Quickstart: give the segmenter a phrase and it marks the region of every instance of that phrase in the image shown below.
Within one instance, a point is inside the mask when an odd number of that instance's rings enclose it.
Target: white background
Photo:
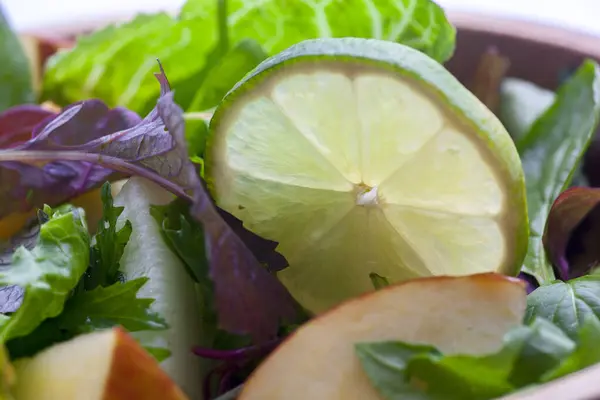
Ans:
[[[58,28],[64,29],[66,24],[84,25],[90,22],[126,17],[141,11],[151,12],[161,10],[171,11],[177,10],[185,0],[0,0],[15,28],[21,31],[45,31]],[[476,11],[532,20],[565,27],[590,33],[600,36],[600,0],[438,0],[439,4],[451,11]]]

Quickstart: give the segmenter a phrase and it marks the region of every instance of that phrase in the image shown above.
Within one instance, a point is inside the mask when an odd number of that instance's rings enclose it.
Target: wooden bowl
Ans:
[[[495,47],[498,52],[510,60],[510,65],[507,75],[527,80],[546,88],[554,90],[560,83],[561,77],[579,66],[585,58],[591,58],[600,61],[600,38],[591,35],[540,23],[499,17],[489,15],[449,11],[448,16],[457,28],[457,47],[454,56],[447,64],[447,68],[468,87],[482,56],[491,47]],[[563,400],[577,400],[600,399],[600,387],[596,383],[600,377],[600,364],[541,387],[504,397],[507,400],[544,400],[552,398]],[[40,47],[39,58],[40,63],[52,52],[52,43],[69,44],[78,33],[87,32],[105,24],[108,21],[99,21],[87,26],[77,26],[76,30],[68,29],[58,30],[47,35],[39,32],[31,32],[35,37],[47,37],[50,43]],[[121,21],[127,18],[116,18]]]
[[[474,73],[481,55],[491,46],[497,47],[498,51],[510,60],[509,76],[525,79],[548,89],[556,89],[562,76],[567,72],[578,67],[585,58],[600,60],[600,37],[540,23],[492,16],[481,14],[448,12],[448,16],[457,28],[457,47],[454,55],[447,65],[448,69],[463,82],[467,82]]]

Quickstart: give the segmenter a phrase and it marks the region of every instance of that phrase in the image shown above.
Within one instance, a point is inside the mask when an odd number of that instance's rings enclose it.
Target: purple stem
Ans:
[[[83,161],[98,164],[113,170],[132,175],[136,175],[152,181],[179,197],[192,201],[191,197],[178,185],[162,177],[153,171],[143,167],[131,163],[119,158],[100,154],[69,151],[51,151],[21,150],[17,151],[7,150],[0,150],[0,162],[13,161],[28,163],[35,161],[54,161],[58,160],[71,161]]]
[[[222,360],[228,362],[244,360],[257,356],[268,353],[277,347],[282,340],[281,338],[277,338],[259,345],[254,345],[236,349],[228,350],[221,350],[199,347],[195,347],[192,349],[193,353],[203,358],[215,360]]]

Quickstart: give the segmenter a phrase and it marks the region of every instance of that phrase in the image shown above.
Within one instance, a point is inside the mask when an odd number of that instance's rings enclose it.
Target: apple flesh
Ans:
[[[186,400],[187,398],[150,355],[130,336],[121,328],[112,329],[79,336],[69,341],[52,346],[30,359],[20,360],[15,364],[16,374],[16,384],[13,389],[15,399],[22,400],[134,400],[138,399],[151,400]]]
[[[484,354],[498,350],[506,333],[521,323],[525,312],[526,296],[524,285],[517,279],[491,273],[459,277],[432,277],[412,280],[382,289],[348,301],[306,323],[280,345],[254,372],[246,382],[238,400],[331,400],[335,399],[354,400],[382,399],[369,382],[355,353],[354,346],[359,342],[394,340],[433,345],[445,353]]]

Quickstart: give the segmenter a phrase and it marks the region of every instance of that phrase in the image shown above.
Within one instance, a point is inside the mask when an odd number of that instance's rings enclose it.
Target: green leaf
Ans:
[[[398,42],[408,45],[425,53],[440,62],[446,61],[453,53],[455,45],[455,29],[448,21],[442,9],[435,2],[428,0],[388,0],[373,2],[367,2],[360,0],[337,0],[322,2],[292,2],[280,0],[270,0],[258,2],[251,2],[247,0],[232,0],[227,2],[230,43],[236,43],[244,39],[255,39],[270,54],[275,54],[303,40],[324,37],[352,37],[373,38]],[[189,0],[183,8],[181,13],[182,19],[216,14],[217,3],[211,0]]]
[[[575,340],[578,336],[578,332],[586,321],[591,318],[598,320],[600,316],[600,275],[590,275],[565,282],[557,281],[550,284],[541,286],[529,295],[525,320],[529,321],[539,317],[547,319],[559,327],[571,338]]]
[[[369,277],[375,290],[378,290],[384,287],[389,286],[389,282],[388,281],[385,277],[381,276],[376,273],[373,272],[369,274]]]
[[[152,15],[140,15],[126,24],[109,26],[90,35],[81,37],[73,49],[58,53],[49,60],[44,76],[43,97],[54,101],[62,105],[85,99],[96,97],[102,99],[111,107],[119,105],[129,108],[141,114],[147,114],[155,105],[160,92],[152,73],[156,68],[156,58],[160,60],[165,70],[169,71],[169,78],[175,93],[175,99],[183,106],[190,103],[181,101],[178,84],[196,74],[204,68],[207,55],[215,45],[217,40],[216,18],[178,20],[164,13]]]
[[[586,319],[578,333],[577,349],[555,369],[549,372],[543,376],[543,381],[550,381],[583,369],[600,362],[600,346],[597,345],[600,343],[600,321],[596,318],[591,317]]]
[[[524,264],[523,271],[535,276],[541,284],[552,281],[555,277],[551,266],[546,257],[542,242],[542,238],[548,214],[552,204],[559,194],[567,188],[583,154],[587,148],[597,126],[600,113],[600,75],[598,66],[594,61],[586,60],[572,77],[559,88],[555,102],[533,125],[531,129],[518,143],[518,148],[521,155],[527,189],[528,210],[530,222],[530,234],[528,251]]]
[[[455,43],[455,29],[448,21],[442,9],[431,0],[413,0],[370,2],[358,0],[338,0],[320,3],[294,2],[275,0],[253,3],[243,0],[228,1],[226,10],[228,31],[219,26],[219,5],[226,3],[212,0],[188,0],[178,19],[165,14],[141,15],[126,24],[111,26],[79,39],[74,49],[57,53],[48,62],[44,79],[43,97],[64,105],[92,97],[100,98],[110,106],[124,106],[144,115],[154,106],[158,92],[151,73],[157,57],[169,73],[169,78],[175,93],[175,99],[182,108],[189,111],[202,111],[215,106],[237,80],[252,69],[254,64],[264,57],[263,50],[272,55],[300,41],[320,37],[343,37],[352,36],[384,39],[406,44],[424,52],[442,63],[453,54]]]
[[[37,244],[30,251],[23,247],[18,248],[13,255],[12,262],[8,269],[0,272],[0,285],[17,285],[24,289],[24,298],[20,308],[0,328],[0,336],[3,341],[29,334],[46,319],[58,316],[63,310],[65,303],[87,268],[89,260],[89,249],[90,239],[83,210],[69,206],[63,206],[53,210],[46,206],[44,211],[50,219],[40,227]]]
[[[441,356],[440,352],[432,346],[412,344],[400,342],[381,342],[377,343],[360,343],[355,346],[355,349],[362,366],[374,387],[388,400],[412,399],[416,400],[421,399],[428,399],[431,398],[412,382],[406,371],[409,360],[416,355],[421,354],[431,354],[435,356]]]
[[[165,360],[171,356],[171,351],[165,348],[158,347],[144,346],[144,349],[156,359],[159,363]]]
[[[500,96],[499,118],[515,141],[519,140],[527,133],[538,118],[551,106],[554,101],[556,96],[553,91],[538,86],[528,81],[515,78],[508,78],[503,80],[501,85]]]
[[[229,51],[208,71],[203,83],[198,89],[187,111],[204,111],[218,104],[227,92],[250,71],[262,61],[266,59],[268,55],[256,41],[245,39],[236,44],[234,48]]]
[[[189,203],[181,199],[177,199],[172,202],[163,206],[158,206],[154,205],[150,207],[150,213],[157,222],[161,229],[161,233],[166,243],[173,252],[178,255],[185,265],[191,278],[198,283],[208,281],[208,267],[204,243],[204,233],[201,225],[194,221],[189,214]]]
[[[35,102],[35,96],[33,91],[30,65],[17,36],[6,19],[1,4],[0,6],[0,58],[2,61],[0,65],[0,85],[3,89],[0,93],[0,112],[12,106],[27,103],[31,103]]]
[[[507,334],[502,347],[495,353],[484,355],[445,355],[430,346],[415,345],[398,342],[364,343],[357,345],[357,354],[372,384],[387,399],[417,399],[474,400],[495,398],[540,381],[546,373],[559,365],[573,353],[576,345],[561,330],[549,322],[538,318],[529,326],[520,326]]]
[[[123,211],[124,207],[114,207],[111,191],[111,185],[107,182],[101,187],[101,195],[103,206],[103,210],[102,217],[98,225],[98,230],[95,236],[95,243],[90,250],[90,266],[84,278],[84,285],[86,290],[91,290],[100,285],[104,287],[111,285],[119,281],[119,262],[123,254],[126,245],[132,233],[132,227],[130,221],[126,221],[121,229],[117,230],[117,220]]]
[[[137,292],[147,282],[149,278],[139,278],[123,283],[117,283],[107,287],[99,287],[91,291],[82,292],[73,297],[66,305],[64,310],[60,317],[60,328],[78,334],[120,325],[130,332],[150,330],[162,330],[168,327],[163,318],[150,311],[150,306],[155,299],[136,298]]]
[[[70,298],[65,305],[64,310],[59,316],[46,320],[28,335],[10,340],[7,345],[12,358],[29,357],[54,344],[66,341],[80,334],[119,325],[131,332],[142,330],[159,330],[166,329],[167,325],[163,319],[149,309],[152,299],[140,299],[135,296],[148,279],[143,277],[123,283],[117,283],[106,288],[100,287],[88,292],[81,292]],[[169,350],[148,345],[142,340],[142,345],[152,353],[159,361],[169,356]]]
[[[150,213],[159,225],[162,237],[167,245],[181,260],[190,276],[199,286],[197,292],[200,297],[205,330],[216,329],[217,323],[217,317],[213,300],[214,292],[212,282],[209,277],[209,265],[206,257],[204,232],[202,226],[189,215],[189,205],[185,200],[177,199],[167,205],[163,206],[150,206]]]

